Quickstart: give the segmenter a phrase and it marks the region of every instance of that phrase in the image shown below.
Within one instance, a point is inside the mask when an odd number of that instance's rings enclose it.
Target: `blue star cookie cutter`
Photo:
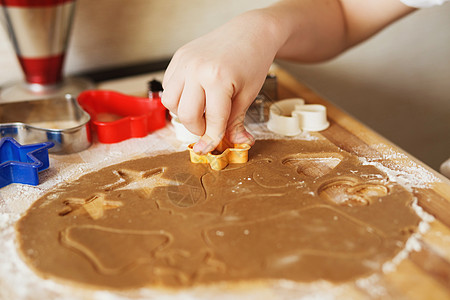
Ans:
[[[5,137],[0,139],[0,188],[8,185],[12,183],[18,183],[32,185],[38,185],[39,181],[38,172],[47,169],[49,166],[49,162],[48,149],[54,146],[54,143],[50,142],[39,143],[37,144],[21,145],[15,140],[9,137]]]

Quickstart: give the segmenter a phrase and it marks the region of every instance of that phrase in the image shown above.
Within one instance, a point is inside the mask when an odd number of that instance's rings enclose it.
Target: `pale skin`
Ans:
[[[286,59],[304,63],[319,62],[333,58],[347,49],[367,39],[391,23],[415,10],[406,6],[398,0],[282,0],[267,8],[250,11],[238,16],[215,30],[181,47],[174,55],[165,73],[163,84],[164,89],[162,102],[172,113],[176,114],[185,127],[193,133],[202,137],[194,146],[194,152],[205,154],[213,150],[224,137],[232,143],[254,143],[254,139],[245,129],[243,124],[245,113],[257,95],[265,79],[270,66],[275,58]]]

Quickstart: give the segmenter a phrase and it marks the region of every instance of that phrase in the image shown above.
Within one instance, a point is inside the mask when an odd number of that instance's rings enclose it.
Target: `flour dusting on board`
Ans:
[[[385,287],[381,285],[381,279],[379,275],[377,274],[373,274],[373,275],[363,278],[356,280],[356,286],[362,290],[366,291],[369,296],[376,299],[383,299],[381,298],[386,297],[389,295]]]
[[[358,157],[363,165],[372,165],[385,173],[388,177],[390,181],[398,183],[410,192],[413,192],[414,188],[430,188],[432,184],[441,181],[441,180],[425,168],[412,161],[408,156],[384,144],[371,145],[381,156],[372,158]],[[420,238],[424,233],[428,231],[430,227],[429,223],[435,220],[433,216],[425,212],[418,202],[415,196],[412,207],[416,213],[422,220],[419,224],[418,228],[418,232],[414,233],[407,241],[402,250],[390,261],[383,264],[382,269],[384,273],[394,272],[399,264],[413,251],[417,252],[421,250]]]
[[[62,157],[51,156],[51,168],[41,174],[41,183],[38,187],[13,184],[0,190],[0,299],[12,299],[23,300],[36,298],[49,299],[59,299],[63,294],[65,299],[121,300],[126,299],[236,299],[292,299],[292,295],[304,299],[338,299],[348,297],[347,292],[352,289],[345,285],[334,285],[324,282],[317,282],[313,284],[301,284],[285,281],[280,281],[266,287],[255,290],[231,293],[223,286],[223,295],[217,295],[217,291],[201,289],[168,293],[146,289],[118,292],[82,290],[38,277],[21,259],[16,251],[14,224],[32,203],[45,193],[57,187],[61,183],[71,182],[85,173],[113,164],[148,154],[154,155],[163,152],[183,151],[185,146],[175,139],[170,125],[144,138],[128,140],[114,145],[95,144],[83,152]],[[386,173],[391,181],[399,183],[410,191],[414,188],[425,188],[440,180],[426,169],[409,160],[407,156],[383,145],[375,145],[376,150],[381,154],[379,158],[361,159],[363,164],[372,165]],[[400,253],[390,262],[383,265],[383,271],[388,272],[395,270],[396,266],[412,251],[420,251],[419,237],[429,228],[428,223],[434,219],[414,201],[413,208],[423,221],[419,224],[419,232],[411,236]],[[382,297],[387,295],[377,276],[373,275],[356,281],[356,285],[368,295],[374,297]],[[265,132],[257,125],[248,128],[260,138],[281,138],[269,132]],[[323,139],[320,135],[304,132],[294,139],[312,140]]]
[[[368,165],[372,165],[385,172],[391,181],[399,183],[409,191],[413,188],[430,188],[433,183],[441,181],[438,178],[425,168],[412,161],[408,156],[386,145],[380,144],[371,146],[380,153],[380,157],[364,158],[360,157],[361,163]]]
[[[81,291],[75,288],[60,284],[52,280],[45,280],[35,274],[22,260],[19,256],[15,242],[15,233],[14,226],[16,222],[29,206],[48,191],[56,189],[62,184],[70,182],[87,173],[104,167],[113,164],[148,154],[155,155],[162,151],[171,152],[185,149],[180,145],[170,144],[165,137],[173,135],[169,127],[143,138],[139,139],[133,139],[112,145],[102,144],[94,144],[89,149],[82,152],[64,156],[52,155],[50,159],[50,168],[40,173],[40,184],[36,186],[12,184],[0,189],[0,299],[13,299],[17,300],[38,299],[56,299],[63,295],[65,299],[98,299],[93,291]],[[114,294],[108,292],[109,297],[99,297],[99,299],[113,299]],[[128,297],[120,297],[117,299],[131,299]]]

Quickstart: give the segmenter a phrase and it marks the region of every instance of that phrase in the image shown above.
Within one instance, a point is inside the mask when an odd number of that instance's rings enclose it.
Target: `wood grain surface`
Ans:
[[[305,283],[306,299],[320,299],[323,294],[334,296],[325,299],[450,299],[450,181],[412,156],[367,127],[296,80],[282,69],[274,68],[273,72],[277,75],[279,99],[297,97],[304,98],[305,102],[326,105],[330,127],[319,134],[340,148],[363,159],[400,174],[405,170],[409,172],[410,177],[416,180],[411,186],[410,192],[424,212],[428,229],[418,234],[409,248],[414,249],[393,265],[393,268],[378,272],[367,278],[362,278],[335,286],[325,285],[325,289],[331,289],[329,293],[322,293],[316,288],[318,295],[308,295],[309,285]],[[78,290],[74,287],[67,286],[54,290],[48,287],[49,280],[35,279],[32,283],[39,282],[34,286],[23,286],[37,295],[41,292],[49,299],[77,299],[111,299],[105,296],[89,290]],[[146,92],[146,82],[154,78],[161,80],[164,73],[160,72],[101,83],[97,88],[113,90],[132,95],[144,96]],[[225,294],[229,292],[226,288],[219,299],[300,299],[299,292],[304,286],[299,288],[290,286],[282,288],[271,286],[267,286],[248,294],[237,294],[227,298]],[[0,282],[0,299],[17,299],[21,292],[13,285],[16,281]],[[8,201],[8,205],[1,205],[7,193],[0,193],[0,211],[25,211],[30,203],[26,201]],[[93,159],[89,153],[84,153],[84,159],[77,155],[53,158],[68,168]],[[185,297],[178,295],[165,295],[164,299],[209,299],[221,292],[207,290],[205,294],[195,291]],[[143,297],[125,294],[113,294],[112,299],[143,299]],[[96,151],[101,155],[105,150],[105,157],[110,150],[109,146],[96,147]],[[170,128],[165,128],[163,135],[171,136]],[[15,266],[6,268],[8,272],[14,272]],[[17,193],[10,193],[11,198],[15,198]],[[13,186],[6,191],[14,192]],[[131,148],[126,148],[128,156]],[[141,144],[150,143],[148,139]],[[156,295],[150,299],[159,299]],[[23,297],[19,299],[32,299]]]
[[[413,251],[391,271],[378,274],[363,285],[360,280],[343,285],[344,294],[346,299],[450,299],[450,181],[445,177],[394,144],[372,130],[297,80],[284,70],[275,66],[272,71],[277,76],[278,84],[278,98],[283,99],[296,97],[303,98],[307,104],[320,104],[327,107],[327,116],[331,127],[319,133],[341,149],[368,160],[374,160],[389,169],[397,170],[408,169],[413,177],[415,171],[420,173],[416,175],[420,181],[421,176],[420,172],[432,174],[437,180],[425,187],[413,187],[411,192],[417,200],[418,205],[427,213],[434,217],[427,231],[419,236],[417,251]],[[121,91],[137,95],[141,93],[140,88],[132,78],[106,83],[103,87],[120,87]],[[380,149],[396,154],[390,159],[380,153]],[[364,285],[369,284],[371,289]]]
[[[320,133],[327,139],[342,149],[365,159],[376,159],[384,156],[378,150],[381,145],[395,153],[400,154],[401,160],[384,158],[378,161],[388,168],[407,168],[412,165],[417,166],[416,170],[430,173],[440,179],[425,188],[413,188],[412,192],[422,209],[435,218],[428,231],[419,238],[419,251],[413,251],[391,272],[380,274],[380,278],[376,284],[382,291],[378,295],[360,295],[355,298],[428,299],[450,299],[450,181],[444,177],[359,122],[329,102],[322,98],[316,93],[296,80],[283,70],[278,69],[274,71],[278,78],[280,99],[284,98],[299,97],[305,99],[307,103],[321,104],[326,106],[331,127]],[[360,290],[355,283],[354,289]]]

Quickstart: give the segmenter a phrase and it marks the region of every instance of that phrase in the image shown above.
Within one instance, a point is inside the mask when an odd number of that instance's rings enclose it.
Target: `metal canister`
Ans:
[[[61,80],[63,63],[74,13],[75,0],[0,0],[1,8],[1,17],[7,30],[24,73],[27,83],[36,89],[42,88],[42,86],[58,84]]]

